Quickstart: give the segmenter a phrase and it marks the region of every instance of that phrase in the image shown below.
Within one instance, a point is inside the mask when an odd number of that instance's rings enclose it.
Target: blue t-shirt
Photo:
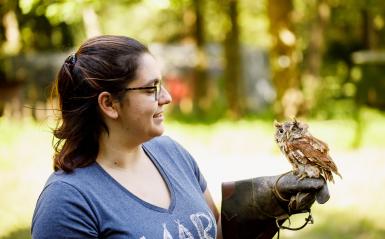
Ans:
[[[71,173],[65,173],[61,171],[57,171],[50,176],[37,202],[32,222],[32,235],[34,239],[48,238],[52,239],[69,238],[148,239],[204,239],[216,239],[216,221],[204,198],[203,192],[206,188],[206,182],[195,161],[187,151],[169,137],[161,136],[143,144],[143,148],[159,171],[167,184],[171,195],[171,202],[168,209],[156,206],[142,200],[131,193],[114,179],[96,163],[83,168],[76,169]]]

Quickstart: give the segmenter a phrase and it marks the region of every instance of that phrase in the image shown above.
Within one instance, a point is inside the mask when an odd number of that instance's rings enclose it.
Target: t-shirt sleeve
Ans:
[[[206,192],[205,191],[207,187],[207,182],[205,178],[201,172],[197,163],[193,157],[189,154],[190,155],[190,159],[195,176],[201,188],[202,192]]]
[[[73,186],[64,182],[57,181],[51,183],[44,189],[39,198],[36,206],[32,221],[32,227],[31,231],[33,239],[58,238],[56,239],[67,238],[84,238],[88,239],[93,238],[98,238],[96,218],[92,215],[92,210],[84,196]]]

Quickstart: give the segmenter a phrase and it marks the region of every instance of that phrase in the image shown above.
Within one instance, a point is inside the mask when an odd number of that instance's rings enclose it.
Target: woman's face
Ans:
[[[164,119],[163,106],[170,103],[172,99],[170,95],[166,89],[162,87],[157,97],[157,101],[155,98],[156,90],[152,89],[134,90],[128,90],[121,104],[121,111],[119,115],[124,132],[134,137],[139,140],[144,140],[146,141],[154,137],[162,135],[164,131],[163,121]],[[153,86],[161,81],[161,75],[160,68],[152,55],[145,53],[139,59],[139,66],[138,66],[136,79],[128,84],[126,88],[149,87]]]

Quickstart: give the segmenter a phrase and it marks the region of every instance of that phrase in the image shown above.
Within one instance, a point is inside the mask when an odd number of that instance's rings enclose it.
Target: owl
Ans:
[[[341,177],[336,165],[333,161],[329,154],[329,149],[327,144],[316,138],[309,133],[307,124],[294,119],[282,123],[275,121],[274,126],[276,127],[275,140],[279,147],[290,163],[292,165],[294,173],[300,180],[307,177],[312,178],[318,178],[322,176],[326,180],[334,183],[333,173]]]

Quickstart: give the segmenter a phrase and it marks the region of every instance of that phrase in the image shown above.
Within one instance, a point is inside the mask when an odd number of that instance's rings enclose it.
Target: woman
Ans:
[[[101,36],[89,40],[82,45],[76,53],[68,58],[60,70],[56,84],[62,116],[62,123],[53,133],[59,140],[55,148],[54,164],[55,172],[49,179],[37,203],[32,226],[33,238],[155,238],[160,235],[177,235],[181,233],[195,237],[205,234],[215,238],[218,215],[204,179],[192,157],[180,146],[168,137],[158,137],[163,134],[164,106],[171,102],[171,96],[161,84],[161,73],[159,67],[146,47],[134,39],[118,36]]]
[[[171,96],[161,84],[161,72],[154,58],[143,44],[131,38],[120,36],[101,36],[87,40],[77,51],[66,60],[59,72],[56,84],[56,89],[59,100],[62,120],[53,135],[59,140],[55,145],[54,166],[55,171],[49,178],[38,200],[33,217],[32,226],[32,238],[182,238],[222,238],[218,213],[204,179],[195,161],[187,151],[169,137],[163,136],[164,106],[171,102]],[[224,205],[228,210],[227,215],[234,213],[234,204],[231,200]],[[317,191],[323,185],[323,181],[310,188]],[[249,198],[250,193],[245,193],[243,189],[242,199]],[[253,186],[266,181],[264,177],[262,181],[254,180]],[[272,200],[262,207],[268,210]],[[227,200],[238,197],[225,195]],[[262,191],[271,193],[271,188]],[[276,210],[276,201],[272,207]],[[277,229],[274,222],[274,234]],[[231,195],[238,190],[231,190]],[[270,181],[275,177],[268,177]],[[238,204],[237,209],[243,206]]]

